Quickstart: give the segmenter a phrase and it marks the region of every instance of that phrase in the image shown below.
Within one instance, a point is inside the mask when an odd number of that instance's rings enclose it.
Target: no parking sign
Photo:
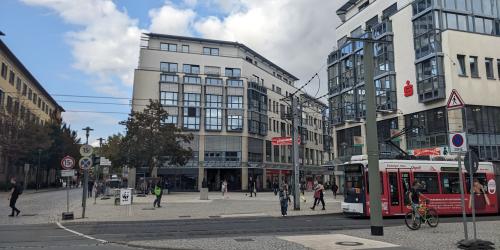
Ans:
[[[467,150],[467,144],[466,137],[466,133],[450,133],[449,137],[450,151],[453,153],[466,152]]]

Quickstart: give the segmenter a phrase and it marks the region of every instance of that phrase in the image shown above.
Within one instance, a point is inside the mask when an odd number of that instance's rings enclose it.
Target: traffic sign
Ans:
[[[92,164],[92,159],[89,157],[82,157],[79,161],[79,165],[81,169],[86,170],[90,169],[93,163]]]
[[[75,176],[75,170],[71,169],[72,170],[61,170],[61,177],[71,177]]]
[[[458,93],[456,89],[453,89],[448,100],[447,105],[447,109],[452,109],[463,108],[465,104],[463,100]]]
[[[74,166],[76,161],[75,160],[73,157],[69,156],[65,156],[61,161],[61,167],[66,170],[74,169],[73,168]]]
[[[479,165],[479,158],[476,152],[475,151],[471,151],[465,155],[464,160],[464,164],[466,171],[470,174],[472,171],[472,174],[476,173],[478,169]]]
[[[466,133],[450,133],[449,137],[450,151],[452,153],[466,152],[467,150]]]
[[[100,164],[98,165],[105,166],[110,166],[112,165],[110,160],[104,157],[100,157]]]
[[[122,188],[124,189],[120,189],[120,205],[131,205],[132,194],[131,189],[132,188]]]
[[[93,152],[93,150],[92,146],[91,146],[87,144],[80,146],[80,152],[81,156],[86,157],[91,156]]]

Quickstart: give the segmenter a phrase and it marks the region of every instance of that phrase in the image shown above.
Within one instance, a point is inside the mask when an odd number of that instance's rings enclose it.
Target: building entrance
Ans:
[[[228,184],[228,191],[237,191],[241,190],[241,169],[207,169],[207,180],[209,191],[221,191],[221,184],[223,180],[226,180]]]

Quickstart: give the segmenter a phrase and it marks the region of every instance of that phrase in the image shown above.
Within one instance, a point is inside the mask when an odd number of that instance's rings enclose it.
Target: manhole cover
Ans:
[[[363,243],[357,242],[343,241],[345,242],[338,242],[334,243],[337,245],[346,246],[358,246],[363,245]]]
[[[236,240],[234,241],[241,242],[250,242],[255,240],[248,238],[238,238],[233,240]]]

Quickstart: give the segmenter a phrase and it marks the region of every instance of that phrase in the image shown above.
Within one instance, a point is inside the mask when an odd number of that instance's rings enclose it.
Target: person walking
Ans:
[[[227,182],[228,181],[224,180],[221,185],[221,190],[223,198],[226,198],[227,188]]]
[[[278,194],[279,188],[279,184],[275,179],[273,183],[272,186],[273,184],[273,189],[275,196]]]
[[[251,176],[249,182],[249,187],[250,197],[253,197],[253,194],[255,194],[255,198],[257,196],[256,183],[255,181]]]
[[[10,217],[17,216],[20,214],[20,210],[16,208],[16,203],[18,198],[21,193],[22,195],[22,186],[17,183],[15,177],[12,177],[10,181],[11,185],[11,189],[10,194],[8,200],[10,200],[9,206],[11,207],[12,211],[12,213],[8,216]]]
[[[334,199],[336,199],[337,192],[339,187],[337,186],[335,182],[334,181],[331,187],[331,189],[333,193]]]
[[[310,209],[314,210],[317,204],[318,206],[320,201],[322,204],[322,210],[325,210],[324,193],[323,194],[324,188],[325,187],[321,184],[317,182],[315,182],[315,187],[314,196],[315,200],[313,205]]]
[[[92,193],[94,185],[94,182],[91,180],[89,180],[87,188],[88,192],[87,193],[88,197],[92,197]]]
[[[288,202],[289,198],[287,193],[284,189],[283,187],[279,189],[279,198],[281,210],[282,217],[287,216]]]
[[[163,189],[159,183],[156,183],[155,188],[154,186],[154,191],[153,191],[156,197],[156,198],[153,205],[155,207],[157,206],[159,208],[161,207],[160,202],[161,204],[161,200],[163,193]]]

